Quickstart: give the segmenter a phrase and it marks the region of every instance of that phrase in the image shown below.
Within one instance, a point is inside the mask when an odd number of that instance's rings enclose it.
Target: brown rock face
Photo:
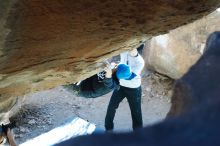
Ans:
[[[129,49],[137,46],[140,42],[153,35],[160,34],[206,15],[219,6],[220,0],[180,0],[176,1],[170,0],[163,1],[149,0],[113,0],[109,1],[105,0],[55,0],[51,1],[47,0],[12,0],[10,1],[0,0],[0,113],[8,111],[13,105],[17,96],[40,90],[51,88],[60,85],[77,81],[90,75],[96,72],[101,66],[100,62],[106,58],[117,54],[124,49]]]

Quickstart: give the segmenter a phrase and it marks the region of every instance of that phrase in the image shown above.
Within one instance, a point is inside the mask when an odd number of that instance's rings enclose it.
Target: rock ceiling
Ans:
[[[182,25],[189,23],[206,15],[216,9],[220,5],[220,0],[168,0],[164,1],[158,0],[90,0],[55,0],[51,1],[47,0],[12,0],[10,1],[0,0],[0,113],[8,111],[16,101],[17,96],[29,93],[52,88],[61,85],[78,81],[95,73],[101,68],[103,60],[119,53],[126,49],[130,49],[154,35],[166,33],[168,31]]]

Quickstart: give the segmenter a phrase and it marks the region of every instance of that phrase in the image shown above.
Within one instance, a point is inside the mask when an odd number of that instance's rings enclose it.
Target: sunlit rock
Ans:
[[[150,68],[168,76],[174,79],[177,79],[184,75],[188,70],[199,58],[203,53],[205,46],[205,42],[209,34],[216,30],[220,30],[220,26],[218,25],[220,22],[220,12],[214,12],[206,17],[193,23],[179,28],[171,31],[167,34],[158,36],[153,38],[147,43],[145,53],[144,55],[147,66]]]

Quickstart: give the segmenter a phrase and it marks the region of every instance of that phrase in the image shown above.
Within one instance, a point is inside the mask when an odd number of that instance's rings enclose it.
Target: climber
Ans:
[[[106,79],[105,83],[106,85],[108,79],[108,85],[110,88],[114,87],[114,90],[109,103],[105,120],[105,125],[106,131],[112,131],[114,127],[114,126],[113,122],[116,111],[121,101],[126,97],[130,107],[133,124],[133,129],[140,128],[143,126],[142,118],[141,105],[141,98],[142,94],[141,83],[141,78],[140,74],[144,67],[144,61],[142,57],[141,57],[136,49],[131,50],[131,51],[120,54],[120,58],[121,62],[120,63],[117,67],[116,71],[117,72],[112,74],[112,70],[109,66],[106,70]],[[117,84],[111,84],[111,80],[112,82],[113,83],[118,80],[119,82],[119,87],[116,86]],[[113,85],[112,87],[110,86]]]
[[[110,88],[105,85],[106,84],[104,78],[105,80],[105,77],[106,71],[102,71],[98,73],[78,83],[76,83],[62,86],[66,89],[66,90],[72,93],[77,96],[88,98],[96,98],[106,94],[112,91],[113,89],[113,87]],[[116,66],[114,62],[110,63],[107,61],[106,60],[105,65],[110,65],[114,73],[115,69],[116,71]],[[139,53],[140,54],[144,48],[144,44],[141,44],[137,49]],[[123,53],[120,55],[120,56],[122,60],[125,60],[124,56],[127,56],[125,55],[121,55],[127,53]],[[121,63],[125,63],[124,61]]]

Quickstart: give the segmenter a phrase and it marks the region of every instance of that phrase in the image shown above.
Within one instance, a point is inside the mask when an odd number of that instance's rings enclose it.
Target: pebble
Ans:
[[[23,133],[27,132],[27,129],[23,127],[21,127],[19,128],[20,132],[24,132]]]
[[[22,138],[23,136],[23,134],[14,134],[14,137],[17,138]]]
[[[146,88],[146,91],[150,92],[152,90],[150,88]]]
[[[28,124],[32,124],[30,125],[36,124],[36,121],[33,119],[29,121]]]

